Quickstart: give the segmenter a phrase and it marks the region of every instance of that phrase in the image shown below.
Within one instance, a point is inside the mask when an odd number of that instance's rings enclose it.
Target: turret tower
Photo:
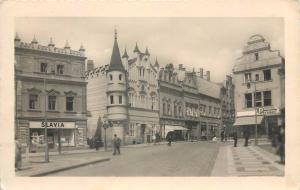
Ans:
[[[122,62],[118,45],[117,38],[117,31],[115,31],[115,36],[112,54],[110,64],[107,73],[107,102],[108,120],[113,124],[112,131],[112,135],[117,134],[122,140],[124,143],[124,128],[127,124],[128,115],[127,108],[127,81],[126,72]]]

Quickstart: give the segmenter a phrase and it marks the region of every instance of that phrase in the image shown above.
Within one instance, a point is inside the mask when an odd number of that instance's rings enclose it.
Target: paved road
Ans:
[[[212,170],[219,148],[219,144],[210,142],[181,142],[179,143],[175,143],[170,147],[166,145],[155,145],[147,147],[133,148],[121,148],[121,155],[117,156],[111,156],[111,161],[86,166],[53,174],[51,176],[209,176]]]

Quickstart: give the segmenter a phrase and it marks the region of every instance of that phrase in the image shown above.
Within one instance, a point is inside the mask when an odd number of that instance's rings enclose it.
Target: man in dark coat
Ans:
[[[234,147],[237,147],[237,142],[238,138],[236,130],[234,130],[233,135],[234,143]]]
[[[250,134],[247,126],[244,130],[244,134],[245,142],[244,146],[246,146],[247,148],[249,139]]]
[[[115,133],[114,136],[113,142],[114,150],[113,155],[116,155],[118,153],[120,156],[120,151],[121,139],[118,137],[117,136]]]

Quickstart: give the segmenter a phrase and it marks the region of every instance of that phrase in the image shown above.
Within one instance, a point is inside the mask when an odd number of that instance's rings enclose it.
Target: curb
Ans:
[[[92,161],[74,164],[68,166],[64,166],[52,169],[46,171],[42,171],[34,172],[31,174],[22,176],[22,175],[19,177],[39,177],[54,173],[60,172],[63,171],[70,169],[72,169],[83,166],[87,165],[101,162],[108,161],[111,159],[109,158],[101,158],[103,159],[92,160]]]

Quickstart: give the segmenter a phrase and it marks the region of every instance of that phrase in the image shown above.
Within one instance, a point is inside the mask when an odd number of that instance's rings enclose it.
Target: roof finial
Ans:
[[[135,48],[133,52],[137,52],[140,53],[137,43],[136,41],[136,45]]]
[[[33,39],[31,43],[35,44],[39,43],[38,42],[36,38],[35,33]]]
[[[17,32],[16,31],[15,40],[16,41],[20,41],[21,40]]]
[[[115,26],[115,30],[114,28],[115,36],[115,40],[117,40],[117,33],[116,24]]]

